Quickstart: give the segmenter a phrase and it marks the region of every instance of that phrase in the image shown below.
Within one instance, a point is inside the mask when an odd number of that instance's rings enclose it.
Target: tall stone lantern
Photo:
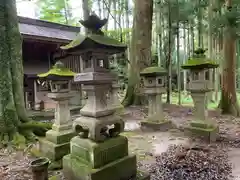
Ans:
[[[210,76],[212,76],[212,72],[211,69],[219,67],[218,66],[215,61],[210,60],[206,58],[205,53],[206,50],[201,49],[197,49],[194,53],[193,57],[186,62],[181,68],[186,69],[190,71],[190,75],[189,80],[190,80],[187,86],[187,90],[191,92],[191,94],[194,104],[194,117],[195,119],[191,122],[189,127],[187,127],[187,130],[195,135],[197,135],[206,138],[207,140],[214,141],[216,140],[217,136],[219,130],[218,125],[208,119],[207,108],[207,100],[208,92],[213,91],[214,87],[212,82]]]
[[[75,135],[72,129],[72,121],[70,115],[70,110],[68,106],[69,100],[74,95],[70,93],[71,85],[71,81],[74,77],[75,73],[64,67],[63,63],[57,62],[48,72],[38,75],[38,78],[48,80],[50,84],[51,92],[47,96],[52,99],[56,102],[55,113],[55,117],[54,122],[52,126],[52,129],[46,132],[46,137],[40,140],[40,151],[45,155],[52,160],[60,160],[62,157],[70,152],[70,142],[71,138]]]
[[[149,179],[149,176],[142,173],[137,173],[136,156],[128,154],[128,139],[120,134],[124,129],[124,123],[122,119],[115,114],[115,110],[109,107],[107,100],[107,94],[112,85],[113,81],[116,80],[116,76],[110,72],[108,56],[125,51],[127,47],[116,40],[109,37],[105,36],[101,29],[106,23],[107,19],[101,20],[95,15],[90,15],[88,19],[84,21],[80,21],[83,26],[87,29],[88,34],[84,36],[80,35],[68,45],[61,47],[64,50],[69,54],[77,54],[81,56],[83,61],[84,67],[83,72],[75,75],[74,80],[83,84],[83,89],[87,92],[88,98],[86,104],[80,111],[81,117],[74,120],[73,129],[79,134],[71,140],[71,151],[69,155],[64,156],[63,161],[63,171],[67,179],[76,180],[129,180],[130,178],[141,179]]]
[[[168,120],[164,117],[162,103],[162,94],[166,93],[166,80],[167,72],[164,68],[156,66],[145,68],[141,73],[140,71],[140,76],[143,78],[144,92],[148,97],[149,104],[148,109],[148,116],[145,120],[141,121],[141,126],[143,127],[147,127],[152,129],[165,131],[165,130],[169,129],[172,125],[171,121]]]

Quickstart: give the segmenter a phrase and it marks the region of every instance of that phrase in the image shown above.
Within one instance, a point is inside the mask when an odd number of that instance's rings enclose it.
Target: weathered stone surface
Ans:
[[[62,158],[65,155],[70,153],[70,140],[76,135],[71,129],[65,131],[59,132],[52,130],[47,131],[46,133],[46,137],[42,139],[41,138],[39,142],[40,146],[40,152],[52,160],[58,160]]]
[[[55,160],[60,160],[63,156],[70,153],[70,144],[69,142],[61,144],[56,144],[49,141],[45,139],[41,139],[40,142],[40,148],[41,154],[42,154],[52,160],[57,161]]]
[[[185,130],[186,133],[194,136],[203,138],[207,140],[208,141],[212,142],[216,141],[216,140],[218,136],[219,131],[219,127],[216,125],[211,124],[207,124],[207,122],[201,121],[192,121],[190,124],[190,126],[186,127]]]
[[[77,126],[78,127],[84,128],[89,130],[88,138],[98,142],[101,142],[107,139],[107,135],[104,135],[103,130],[105,127],[109,126],[114,125],[114,131],[118,134],[124,130],[124,122],[121,117],[114,114],[113,115],[100,117],[97,118],[93,117],[82,116],[76,119],[73,123],[73,127],[76,131]],[[108,132],[110,132],[109,130]]]
[[[172,128],[173,126],[172,122],[168,120],[162,121],[155,121],[143,120],[145,121],[141,121],[141,124],[142,128],[149,128],[153,130],[166,131]]]
[[[93,169],[90,167],[80,158],[71,154],[70,154],[63,157],[63,171],[66,178],[70,180],[123,180],[128,180],[132,178],[136,177],[137,172],[136,161],[136,155],[126,156],[123,158],[119,159],[97,169]]]
[[[70,130],[67,130],[59,132],[52,130],[47,131],[46,134],[46,140],[53,142],[51,143],[60,144],[70,142],[71,138],[72,138],[77,134],[73,132],[71,128]]]
[[[71,148],[70,146],[71,151],[71,155],[76,156],[81,159],[88,164],[88,167],[91,168],[95,169],[105,165],[111,162],[119,159],[124,157],[128,155],[128,141],[126,137],[122,136],[118,136],[118,137],[108,139],[102,143],[97,143],[89,139],[83,139],[79,137],[74,137],[71,141]]]

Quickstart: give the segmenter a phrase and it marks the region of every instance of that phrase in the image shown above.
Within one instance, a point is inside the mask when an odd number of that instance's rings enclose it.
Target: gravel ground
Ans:
[[[142,132],[139,125],[139,121],[145,117],[146,109],[135,107],[131,107],[126,110],[127,114],[124,118],[126,122],[126,130],[123,134],[129,138],[129,148],[130,152],[137,154],[139,162],[139,167],[146,169],[151,172],[152,180],[171,180],[177,175],[181,175],[183,179],[189,180],[192,179],[200,180],[204,178],[210,180],[223,180],[232,179],[228,176],[231,171],[231,167],[233,168],[232,172],[235,177],[233,179],[237,180],[240,175],[240,125],[240,120],[230,116],[221,116],[216,112],[211,112],[209,116],[220,124],[221,138],[215,143],[208,147],[208,152],[203,151],[203,147],[196,150],[192,149],[184,150],[184,157],[181,162],[185,163],[184,168],[181,168],[180,162],[177,158],[177,153],[181,151],[186,144],[196,144],[200,142],[197,140],[190,140],[184,136],[182,132],[178,130],[171,130],[168,132]],[[27,150],[23,151],[17,151],[2,149],[0,152],[0,180],[31,180],[31,172],[29,168],[29,164],[34,158],[27,154]],[[173,105],[164,109],[166,117],[170,119],[179,127],[186,125],[192,117],[191,108],[179,107]],[[191,171],[190,167],[186,166],[187,162],[194,165],[199,165],[199,168],[191,169],[193,170],[202,172],[202,177],[196,177],[193,172],[190,177],[186,177],[186,172]],[[49,176],[56,175],[62,180],[65,178],[61,177],[61,172],[49,172]],[[193,164],[197,162],[194,158],[199,159],[200,164]],[[213,169],[209,175],[209,166]],[[214,169],[220,173],[214,173]],[[231,164],[234,164],[229,166],[228,159]],[[170,165],[175,161],[175,165]]]

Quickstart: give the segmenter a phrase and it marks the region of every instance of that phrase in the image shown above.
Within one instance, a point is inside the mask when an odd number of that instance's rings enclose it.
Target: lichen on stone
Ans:
[[[166,75],[167,73],[167,72],[164,68],[156,66],[151,66],[153,67],[148,67],[144,69],[140,72],[140,76],[151,76]]]
[[[42,78],[46,78],[50,76],[68,77],[73,77],[76,73],[72,71],[68,68],[64,67],[63,63],[59,62],[57,62],[48,72],[40,74],[38,74],[38,77]]]

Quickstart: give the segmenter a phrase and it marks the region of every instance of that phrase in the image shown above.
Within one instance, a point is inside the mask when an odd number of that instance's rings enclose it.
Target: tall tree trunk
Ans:
[[[195,40],[194,27],[194,21],[192,21],[190,25],[191,40],[191,57],[194,53],[195,47]]]
[[[128,84],[127,91],[125,97],[123,101],[123,105],[126,106],[133,104],[138,104],[140,103],[140,99],[138,95],[136,94],[139,92],[140,82],[139,72],[144,68],[149,65],[150,65],[151,57],[152,30],[152,26],[153,4],[153,0],[135,0],[135,5],[133,21],[133,27],[131,44],[130,51],[131,51],[130,58],[130,65],[128,77]]]
[[[209,0],[208,15],[208,53],[209,59],[213,60],[213,44],[212,27],[212,13],[213,15],[212,8],[212,0]],[[210,102],[214,102],[213,95],[214,91],[210,91],[208,95],[208,99]],[[217,79],[213,77],[215,76],[215,75],[215,71],[213,70],[212,70],[211,71],[212,76],[210,76],[210,81],[214,84],[215,84],[214,79]]]
[[[236,94],[236,42],[236,37],[237,37],[233,28],[229,26],[225,28],[224,37],[224,58],[222,74],[222,91],[220,103],[220,108],[222,109],[222,113],[225,114],[231,114],[236,116],[240,115],[239,107]],[[230,11],[232,6],[232,1],[230,0],[226,0],[226,7],[228,11]]]
[[[203,36],[202,27],[202,7],[200,6],[201,2],[201,0],[198,0],[199,5],[198,9],[198,13],[197,17],[198,21],[198,47],[200,48],[204,48]]]
[[[98,16],[102,18],[104,18],[102,14],[102,8],[101,4],[102,6],[101,0],[97,0],[98,12]]]
[[[82,0],[82,6],[83,14],[83,18],[84,20],[88,19],[90,13],[89,6],[89,0]],[[86,28],[84,29],[85,33],[87,33],[87,29]]]
[[[172,41],[173,31],[172,26],[171,9],[171,5],[169,1],[168,3],[168,48],[167,63],[166,68],[168,69],[167,84],[167,96],[166,103],[170,104],[171,103],[171,99],[172,83],[172,45],[174,41]]]
[[[176,54],[177,62],[177,74],[178,74],[177,78],[177,82],[178,96],[178,103],[180,106],[182,101],[181,98],[181,89],[182,91],[181,84],[182,84],[181,81],[182,80],[181,75],[182,74],[181,71],[180,53],[180,23],[178,19],[177,21],[177,36],[176,34],[177,38],[177,56]],[[178,16],[179,14],[179,1],[177,0]]]
[[[25,133],[29,130],[23,128],[23,123],[29,123],[30,120],[28,118],[24,103],[23,86],[23,73],[22,58],[22,39],[19,31],[18,24],[18,20],[16,8],[16,0],[2,0],[0,3],[0,67],[0,141],[12,141],[16,136],[19,132],[29,137],[30,133]]]
[[[123,27],[122,24],[122,0],[118,0],[118,6],[117,4],[118,9],[118,13],[117,20],[118,18],[119,27],[118,36],[120,41],[123,42],[122,27]]]

